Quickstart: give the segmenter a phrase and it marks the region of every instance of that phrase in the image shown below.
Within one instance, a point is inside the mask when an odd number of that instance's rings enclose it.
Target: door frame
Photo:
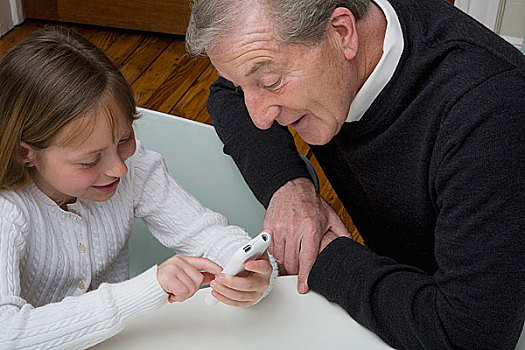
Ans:
[[[24,21],[24,17],[22,4],[22,0],[0,0],[0,37],[1,37],[8,32],[15,26],[20,24]]]

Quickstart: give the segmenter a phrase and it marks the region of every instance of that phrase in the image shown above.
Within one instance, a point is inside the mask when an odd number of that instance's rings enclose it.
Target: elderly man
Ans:
[[[309,287],[342,306],[350,315],[394,347],[436,349],[466,348],[477,349],[514,348],[525,320],[525,57],[516,49],[443,0],[195,0],[186,38],[191,54],[207,54],[222,77],[212,86],[208,106],[226,153],[231,155],[259,200],[268,207],[264,226],[275,230],[273,253],[288,273],[298,273],[299,292],[306,292]],[[365,240],[366,248],[351,240],[338,217],[315,191],[286,127],[294,128],[311,147],[326,174]]]

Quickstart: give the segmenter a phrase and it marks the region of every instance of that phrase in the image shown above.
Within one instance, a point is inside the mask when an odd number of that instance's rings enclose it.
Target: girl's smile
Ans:
[[[115,192],[118,185],[120,181],[120,178],[117,179],[108,185],[100,186],[93,186],[93,188],[105,193],[110,193]]]
[[[125,176],[127,172],[126,160],[135,152],[136,146],[133,130],[127,117],[123,115],[116,103],[109,103],[98,108],[94,111],[69,123],[61,130],[53,143],[45,149],[41,150],[33,148],[22,142],[21,146],[26,149],[27,155],[34,167],[33,177],[34,181],[41,191],[63,208],[68,204],[75,202],[77,198],[81,198],[96,201],[105,201],[109,199],[115,194],[121,177]]]

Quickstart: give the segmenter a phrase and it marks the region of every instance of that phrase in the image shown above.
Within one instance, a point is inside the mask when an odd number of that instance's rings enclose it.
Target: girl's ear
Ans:
[[[36,153],[34,149],[30,145],[23,141],[20,141],[19,156],[19,163],[27,167],[32,167],[36,164],[34,164],[36,157]]]

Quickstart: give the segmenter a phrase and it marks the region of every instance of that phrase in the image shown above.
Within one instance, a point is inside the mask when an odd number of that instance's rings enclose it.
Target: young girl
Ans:
[[[137,116],[135,102],[129,84],[101,51],[75,32],[66,29],[50,28],[36,32],[7,53],[0,64],[0,348],[86,348],[112,336],[122,329],[128,320],[140,312],[160,307],[167,301],[182,301],[192,296],[201,285],[211,283],[214,297],[227,304],[237,306],[252,305],[268,293],[276,272],[275,262],[265,259],[249,262],[244,266],[252,273],[247,277],[233,277],[219,273],[235,249],[251,238],[242,229],[228,225],[224,217],[205,208],[170,176],[160,155],[145,149],[135,140],[132,125]],[[134,216],[143,218],[154,235],[160,242],[184,255],[177,255],[128,281],[128,241]]]

